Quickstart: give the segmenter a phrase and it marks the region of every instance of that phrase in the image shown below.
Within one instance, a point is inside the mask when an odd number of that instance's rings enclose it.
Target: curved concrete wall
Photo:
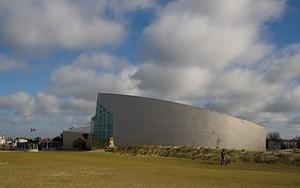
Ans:
[[[219,112],[198,108],[192,106],[160,100],[141,97],[112,94],[103,94],[99,93],[97,102],[113,113],[113,135],[116,146],[133,145],[188,145],[192,146],[228,148],[252,150],[265,150],[265,144],[266,134],[264,128],[253,123],[224,114]]]

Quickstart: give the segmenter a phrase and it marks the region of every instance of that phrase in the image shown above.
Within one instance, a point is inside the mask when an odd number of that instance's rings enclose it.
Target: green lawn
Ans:
[[[0,152],[0,188],[25,188],[29,187],[46,188],[52,187],[57,188],[61,187],[65,188],[104,187],[125,187],[131,188],[140,187],[144,188],[149,187],[153,188],[166,187],[170,188],[195,187],[253,187],[257,188],[262,187],[300,187],[300,168],[293,166],[250,164],[231,164],[227,166],[221,166],[213,164],[203,164],[198,161],[168,158],[136,157],[109,153],[95,152],[44,152],[34,153],[12,152]]]

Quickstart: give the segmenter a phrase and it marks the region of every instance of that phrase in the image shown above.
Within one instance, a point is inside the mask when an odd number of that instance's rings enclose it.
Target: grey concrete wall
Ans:
[[[89,135],[87,140],[81,136],[84,133],[73,132],[67,131],[63,131],[63,149],[66,150],[71,150],[75,149],[73,147],[73,142],[80,137],[84,140],[86,141],[87,150],[88,149],[92,148],[91,147],[91,140],[92,138],[90,134]]]
[[[113,134],[116,146],[133,145],[185,145],[207,147],[212,147],[253,150],[265,150],[266,133],[264,128],[253,123],[221,113],[186,105],[148,98],[113,94],[99,94],[98,99],[102,105],[113,113],[114,120],[113,125]]]

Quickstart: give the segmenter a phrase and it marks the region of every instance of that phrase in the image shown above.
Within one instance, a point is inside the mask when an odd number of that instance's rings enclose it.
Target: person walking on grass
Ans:
[[[222,149],[220,155],[220,165],[226,165],[225,153],[225,149]]]

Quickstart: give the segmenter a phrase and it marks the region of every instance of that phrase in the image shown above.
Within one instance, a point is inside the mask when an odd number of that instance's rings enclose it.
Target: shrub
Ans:
[[[292,164],[296,165],[300,165],[300,155],[298,155],[300,154],[296,155],[293,157]]]
[[[258,163],[266,163],[268,164],[275,163],[279,162],[279,158],[276,156],[268,154],[259,154],[261,155],[256,155],[254,161]]]
[[[242,154],[239,158],[240,161],[243,162],[250,162],[251,161],[251,157],[249,155],[245,154],[243,156]]]
[[[139,146],[129,146],[118,148],[113,148],[111,152],[118,152],[123,154],[138,155],[158,156],[167,157],[185,158],[188,159],[199,160],[206,163],[219,163],[221,149],[203,148],[195,148],[188,146],[157,146],[153,145],[145,146],[141,145]],[[299,150],[278,151],[258,152],[252,152],[244,150],[225,150],[226,154],[225,157],[228,163],[237,162],[245,162],[268,163],[266,164],[275,163],[282,163],[289,164],[300,165],[300,157]]]

